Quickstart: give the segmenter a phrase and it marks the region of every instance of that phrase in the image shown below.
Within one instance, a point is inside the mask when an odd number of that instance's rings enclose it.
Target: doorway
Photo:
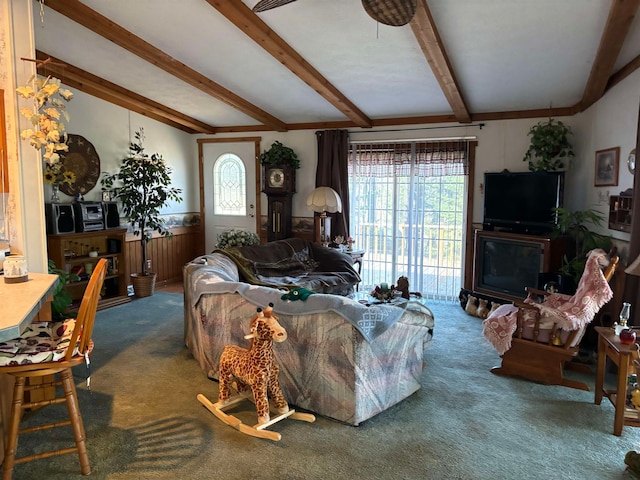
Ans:
[[[259,234],[260,224],[260,181],[258,157],[261,137],[242,137],[240,138],[198,139],[200,179],[201,222],[205,238],[205,253],[209,253],[216,248],[218,234],[229,229],[240,229]]]

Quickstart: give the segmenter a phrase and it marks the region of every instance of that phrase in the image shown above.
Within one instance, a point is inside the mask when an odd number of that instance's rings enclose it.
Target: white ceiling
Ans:
[[[460,92],[471,117],[478,114],[569,107],[579,104],[590,75],[613,0],[427,0]],[[300,0],[257,15],[371,120],[448,115],[453,111],[427,61],[410,26],[391,27],[376,23],[364,11],[359,0]],[[81,3],[288,125],[324,122],[347,122],[348,118],[204,0],[82,0]],[[34,1],[34,13],[36,48],[40,51],[207,124],[230,128],[256,127],[263,123],[177,78],[50,8],[44,0],[43,21],[38,13],[38,4]],[[640,21],[636,15],[611,74],[633,61],[640,53]],[[242,0],[250,8],[259,0]]]

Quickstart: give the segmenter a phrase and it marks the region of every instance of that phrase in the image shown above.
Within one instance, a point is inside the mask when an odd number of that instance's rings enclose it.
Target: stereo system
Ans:
[[[89,232],[120,227],[120,218],[118,208],[116,202],[77,202],[75,203],[46,203],[45,208],[46,226],[48,234],[60,234],[80,232]]]

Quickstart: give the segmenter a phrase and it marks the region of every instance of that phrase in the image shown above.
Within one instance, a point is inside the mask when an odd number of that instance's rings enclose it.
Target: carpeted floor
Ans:
[[[82,382],[83,368],[76,369],[80,403],[84,418],[94,479],[124,480],[157,479],[402,479],[625,479],[623,457],[628,450],[640,448],[640,430],[625,426],[622,437],[612,436],[613,408],[606,399],[600,407],[593,404],[593,393],[543,385],[492,375],[488,370],[500,361],[497,353],[482,339],[480,319],[466,315],[457,304],[431,304],[436,320],[433,346],[427,352],[421,390],[406,400],[355,428],[322,418],[311,424],[286,419],[272,428],[283,435],[280,443],[248,437],[221,423],[195,399],[199,392],[216,401],[218,383],[208,380],[183,345],[183,296],[159,291],[154,296],[99,312],[94,337],[96,345],[92,359],[92,388],[90,393]],[[81,477],[76,455],[67,455],[15,466],[14,479],[68,479]],[[39,445],[73,438],[69,429],[21,436],[19,452],[24,453]],[[44,415],[51,419],[53,406],[26,416],[29,423]],[[237,414],[252,424],[256,413],[250,409]],[[593,384],[592,376],[581,377]]]

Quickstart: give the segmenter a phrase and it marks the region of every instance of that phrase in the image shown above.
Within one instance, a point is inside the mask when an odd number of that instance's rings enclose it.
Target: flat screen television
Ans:
[[[544,233],[552,230],[558,218],[552,208],[563,207],[564,179],[564,172],[503,172],[485,172],[484,183],[483,229],[488,230],[499,228],[522,233]]]

